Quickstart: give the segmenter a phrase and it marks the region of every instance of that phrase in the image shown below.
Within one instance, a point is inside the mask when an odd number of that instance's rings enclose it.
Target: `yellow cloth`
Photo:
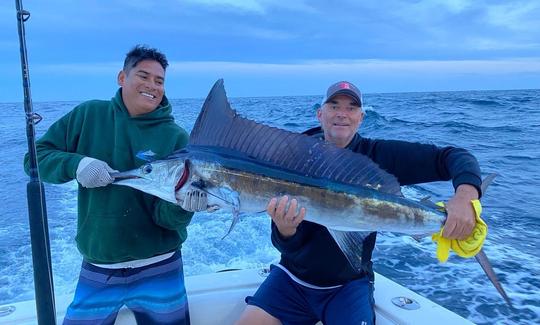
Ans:
[[[446,262],[449,256],[450,248],[459,256],[467,258],[475,256],[481,249],[487,234],[487,226],[480,216],[482,211],[482,207],[479,200],[471,200],[475,212],[476,218],[476,224],[470,236],[466,240],[448,239],[442,236],[444,228],[443,226],[439,232],[432,235],[432,240],[437,243],[437,248],[436,253],[437,257],[440,262]],[[437,205],[444,207],[444,203],[438,201]]]

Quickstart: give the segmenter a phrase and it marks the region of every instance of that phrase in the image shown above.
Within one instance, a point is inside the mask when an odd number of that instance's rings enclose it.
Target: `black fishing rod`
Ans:
[[[37,155],[35,141],[35,125],[41,121],[41,117],[33,112],[31,96],[24,23],[30,18],[30,13],[22,8],[22,0],[16,0],[17,17],[21,62],[24,97],[24,107],[26,115],[26,128],[28,147],[30,180],[27,185],[27,197],[32,253],[35,295],[38,324],[43,325],[51,325],[56,324],[55,304],[48,227],[46,210],[44,186],[39,177]]]

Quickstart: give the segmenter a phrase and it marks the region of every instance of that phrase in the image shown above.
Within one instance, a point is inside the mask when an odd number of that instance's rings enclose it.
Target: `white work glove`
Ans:
[[[88,157],[84,157],[80,162],[77,169],[76,174],[76,178],[79,183],[84,187],[88,188],[92,188],[105,186],[113,182],[114,178],[109,174],[112,172],[118,172],[111,168],[106,162],[96,159]]]
[[[192,212],[198,212],[207,210],[208,206],[208,202],[207,193],[195,188],[191,188],[185,192],[185,196],[183,201],[181,197],[180,191],[177,191],[175,195],[178,202],[181,203],[180,205],[184,210]]]

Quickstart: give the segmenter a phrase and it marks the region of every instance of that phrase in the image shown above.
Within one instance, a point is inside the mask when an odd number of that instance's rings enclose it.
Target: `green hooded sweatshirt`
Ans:
[[[165,96],[157,109],[152,112],[134,117],[130,116],[123,102],[120,87],[112,101],[93,100],[82,103],[53,124],[46,133],[36,144],[40,175],[45,182],[54,183],[63,183],[76,179],[76,171],[79,163],[85,156],[105,161],[111,168],[121,171],[137,168],[147,162],[136,157],[139,152],[154,153],[157,159],[165,157],[176,150],[185,147],[188,141],[188,134],[173,121],[171,106]],[[79,250],[87,262],[107,264],[147,258],[179,249],[187,237],[186,228],[190,221],[193,213],[185,211],[178,206],[137,190],[123,186],[110,185],[96,188],[84,188],[79,183],[78,194],[78,218],[76,242]],[[29,158],[27,153],[24,162],[25,172],[29,171]]]

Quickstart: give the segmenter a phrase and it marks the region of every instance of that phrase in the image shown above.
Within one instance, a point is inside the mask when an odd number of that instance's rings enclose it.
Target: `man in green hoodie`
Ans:
[[[164,94],[165,71],[168,64],[166,57],[155,49],[137,45],[126,56],[123,68],[118,75],[119,90],[110,101],[94,100],[84,102],[54,123],[36,144],[40,175],[46,183],[63,183],[76,179],[78,183],[78,218],[76,242],[83,259],[81,271],[74,298],[65,315],[64,324],[112,324],[123,304],[132,310],[139,324],[189,324],[189,316],[180,249],[187,236],[186,228],[194,212],[204,210],[207,202],[199,194],[190,196],[176,205],[128,187],[109,185],[114,179],[110,173],[119,170],[130,170],[146,163],[139,153],[159,159],[187,145],[189,135],[173,121],[171,106]],[[25,156],[25,171],[29,168],[28,155]]]

